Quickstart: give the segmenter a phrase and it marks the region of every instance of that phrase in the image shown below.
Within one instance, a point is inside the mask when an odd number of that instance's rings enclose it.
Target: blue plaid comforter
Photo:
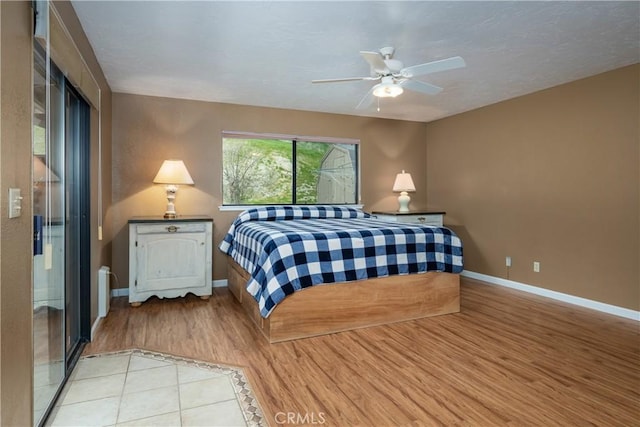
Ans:
[[[369,214],[351,208],[314,206],[280,206],[250,209],[238,215],[218,249],[230,256],[252,276],[246,289],[258,302],[261,314],[265,319],[278,303],[288,295],[303,288],[324,283],[346,282],[371,278],[431,271],[459,273],[463,270],[462,247],[460,239],[450,229],[416,224],[398,224],[372,219]]]

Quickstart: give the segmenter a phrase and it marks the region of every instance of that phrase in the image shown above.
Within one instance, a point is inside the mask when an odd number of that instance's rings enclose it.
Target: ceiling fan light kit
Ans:
[[[403,93],[404,89],[428,95],[434,95],[442,91],[442,88],[432,84],[412,79],[415,77],[437,72],[460,68],[466,66],[465,60],[458,56],[408,67],[404,67],[402,62],[392,58],[395,50],[393,47],[384,47],[377,52],[361,51],[361,56],[369,63],[371,75],[366,77],[354,77],[331,79],[313,80],[312,83],[329,83],[364,80],[381,82],[372,87],[357,105],[356,109],[364,109],[370,105],[374,96],[379,98],[396,97]]]
[[[403,93],[403,88],[399,85],[394,83],[391,75],[386,77],[382,77],[382,82],[374,86],[372,90],[374,96],[383,98],[388,97],[395,97]]]

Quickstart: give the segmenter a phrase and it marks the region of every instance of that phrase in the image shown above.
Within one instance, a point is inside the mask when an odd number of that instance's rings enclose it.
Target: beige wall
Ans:
[[[113,269],[119,277],[121,287],[128,287],[128,237],[127,221],[133,216],[162,216],[166,206],[163,186],[151,184],[163,160],[173,158],[184,160],[195,182],[195,187],[180,187],[176,202],[178,213],[185,215],[207,214],[214,218],[214,246],[222,240],[231,222],[239,212],[220,212],[218,206],[222,204],[221,193],[221,134],[222,130],[354,138],[360,139],[362,201],[368,210],[397,210],[397,195],[391,191],[396,174],[403,168],[412,173],[418,192],[412,194],[412,208],[426,208],[425,124],[421,123],[254,107],[113,93],[113,204],[109,213],[114,231],[113,252]],[[213,275],[215,279],[226,279],[226,265],[222,254],[215,248]]]
[[[1,116],[0,135],[0,209],[0,235],[0,425],[32,425],[32,304],[31,281],[32,273],[31,158],[32,40],[32,14],[30,1],[10,2],[0,1],[0,112]],[[66,2],[56,2],[56,8],[102,90],[103,129],[105,193],[103,199],[107,207],[110,200],[110,173],[111,97],[109,89],[70,4]],[[107,229],[103,243],[97,240],[97,191],[92,191],[91,210],[92,235],[91,239],[92,321],[96,318],[96,299],[97,265],[110,263],[110,251],[107,246],[110,239]],[[23,204],[23,215],[16,219],[7,219],[7,195],[9,186],[22,188]],[[97,148],[98,124],[96,111],[91,112],[91,189],[97,189]]]
[[[639,82],[640,66],[634,65],[430,123],[427,127],[427,196],[430,205],[448,211],[444,221],[464,238],[465,269],[635,310],[640,309],[639,118],[640,93]],[[533,261],[541,262],[541,273],[532,272]],[[509,271],[505,266],[505,256],[511,256],[513,264]]]
[[[0,379],[0,425],[27,425],[31,419],[32,367],[32,346],[31,237],[32,224],[30,191],[31,187],[31,66],[32,56],[30,7],[27,2],[4,2],[0,3],[0,158]],[[9,187],[21,188],[23,197],[23,215],[13,219],[7,219]]]

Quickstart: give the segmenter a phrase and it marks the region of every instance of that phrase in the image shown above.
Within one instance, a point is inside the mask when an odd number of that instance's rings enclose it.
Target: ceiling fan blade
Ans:
[[[368,62],[372,70],[373,70],[377,73],[386,73],[387,67],[384,60],[378,52],[360,51],[361,56]]]
[[[404,88],[414,91],[430,95],[434,95],[440,93],[443,89],[440,87],[427,83],[419,81],[411,80],[407,80],[399,84]]]
[[[373,93],[375,86],[373,86],[364,96],[356,107],[356,109],[365,109],[370,106],[373,100]]]
[[[312,83],[326,83],[343,82],[351,81],[372,80],[377,80],[380,78],[374,77],[348,77],[346,78],[324,79],[312,80]]]
[[[449,58],[408,67],[401,70],[400,74],[404,77],[410,77],[419,76],[432,73],[465,67],[466,64],[463,58],[457,56]]]

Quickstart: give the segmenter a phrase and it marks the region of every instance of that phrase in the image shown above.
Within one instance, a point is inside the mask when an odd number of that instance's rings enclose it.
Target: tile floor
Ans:
[[[79,360],[72,374],[47,422],[47,426],[244,426],[259,426],[266,425],[258,404],[241,369],[191,360],[142,350],[131,350],[115,353],[84,357]]]

